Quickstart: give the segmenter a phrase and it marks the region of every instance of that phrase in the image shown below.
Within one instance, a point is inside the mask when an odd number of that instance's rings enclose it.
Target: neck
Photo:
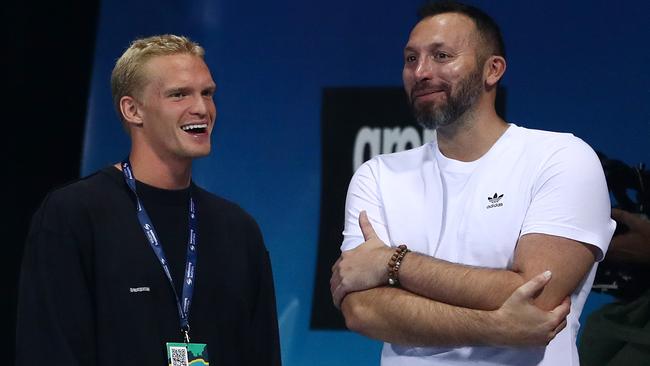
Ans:
[[[492,104],[484,107],[479,105],[475,109],[467,111],[461,118],[450,125],[437,129],[437,140],[440,151],[447,157],[451,159],[468,162],[476,160],[483,156],[494,144],[508,128],[508,124],[496,114]]]
[[[191,159],[165,159],[155,154],[133,148],[129,157],[134,176],[137,180],[146,184],[157,188],[173,190],[183,189],[189,187],[191,179]],[[120,163],[115,165],[121,170]]]

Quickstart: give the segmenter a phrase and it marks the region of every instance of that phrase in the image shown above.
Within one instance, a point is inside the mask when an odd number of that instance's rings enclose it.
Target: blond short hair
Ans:
[[[120,103],[121,98],[125,96],[139,97],[146,82],[143,67],[147,61],[154,57],[178,54],[190,54],[204,59],[205,50],[197,43],[192,41],[188,37],[167,34],[135,39],[117,61],[111,75],[111,89],[114,106],[124,125],[124,119],[121,112]]]

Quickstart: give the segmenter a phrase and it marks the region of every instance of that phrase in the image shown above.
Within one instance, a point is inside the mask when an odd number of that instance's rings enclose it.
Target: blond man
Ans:
[[[131,149],[126,159],[50,193],[34,216],[26,246],[21,276],[17,329],[17,364],[108,365],[128,364],[163,365],[173,357],[201,358],[218,365],[276,365],[280,363],[278,334],[272,274],[268,254],[255,220],[239,207],[200,188],[191,179],[192,160],[210,153],[210,136],[217,115],[213,97],[216,87],[204,58],[204,48],[187,38],[173,35],[163,35],[135,40],[117,61],[111,79],[114,105],[131,140]]]

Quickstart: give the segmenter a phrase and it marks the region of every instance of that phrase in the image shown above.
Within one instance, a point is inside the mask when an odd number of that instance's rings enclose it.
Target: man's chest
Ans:
[[[413,250],[453,262],[486,267],[505,268],[511,263],[516,245],[527,211],[532,199],[532,180],[522,172],[498,172],[488,174],[478,174],[469,179],[461,190],[454,187],[445,187],[445,181],[432,182],[422,181],[422,187],[403,192],[403,197],[384,201],[384,210],[387,214],[388,231],[392,242],[396,244],[405,243]]]

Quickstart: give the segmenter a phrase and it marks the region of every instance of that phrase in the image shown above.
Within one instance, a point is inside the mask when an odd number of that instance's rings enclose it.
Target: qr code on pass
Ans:
[[[184,347],[170,347],[171,357],[171,366],[188,366],[188,360],[187,349]]]

